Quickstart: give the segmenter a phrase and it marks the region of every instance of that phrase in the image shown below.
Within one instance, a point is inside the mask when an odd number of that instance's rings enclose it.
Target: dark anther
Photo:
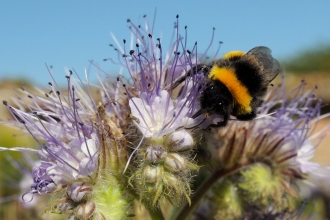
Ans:
[[[138,55],[139,56],[141,56],[142,55],[141,51]]]
[[[138,25],[138,28],[141,28],[141,25]]]
[[[178,16],[180,15],[176,15],[176,18],[180,17]]]
[[[318,89],[318,87],[319,86],[315,85],[315,89]]]
[[[132,55],[134,54],[134,50],[130,50],[129,54],[130,52],[130,55]]]
[[[103,61],[107,61],[107,59],[103,59]]]
[[[156,40],[160,42],[160,38],[156,38],[158,39]]]
[[[147,14],[143,15],[143,18],[146,18],[147,15],[145,15]]]
[[[83,126],[85,125],[81,122],[77,123],[81,126]]]
[[[148,83],[148,87],[150,87],[150,85],[152,84]]]
[[[50,90],[52,91],[49,91],[49,95],[50,94],[54,91]]]
[[[126,87],[126,84],[123,84],[123,87]]]
[[[30,95],[28,95],[29,98],[34,98]]]
[[[186,50],[188,54],[191,54],[191,51],[190,50]]]
[[[15,113],[14,112],[14,116],[20,123],[25,124],[25,122],[20,116]]]
[[[128,56],[124,54],[122,54],[122,58],[123,56],[124,58]]]
[[[69,79],[70,77],[69,76],[65,76],[65,78]]]
[[[45,96],[48,98],[49,97],[47,93],[45,93]]]
[[[139,44],[136,44],[136,47],[139,47]]]
[[[132,20],[128,19],[127,18],[127,22],[130,22]]]
[[[147,35],[149,36],[147,37],[152,38],[152,35],[150,34]]]
[[[221,44],[223,44],[223,41],[218,42]]]
[[[123,41],[124,45],[126,42],[126,40],[124,38]]]
[[[187,29],[187,26],[185,26],[185,29]]]
[[[111,44],[108,45],[111,47],[113,47],[113,45]]]
[[[197,45],[197,41],[196,40],[195,45]]]
[[[213,27],[213,30],[215,30],[215,27]]]
[[[60,92],[58,91],[56,91],[57,95],[60,95]]]
[[[74,74],[73,73],[72,70],[69,70],[70,75]]]
[[[8,105],[7,101],[3,100],[3,103],[6,107]]]
[[[121,78],[117,77],[117,81],[120,81],[120,79]]]
[[[80,98],[78,98],[74,101],[80,101]]]
[[[52,83],[51,82],[47,83],[51,86],[52,86]]]

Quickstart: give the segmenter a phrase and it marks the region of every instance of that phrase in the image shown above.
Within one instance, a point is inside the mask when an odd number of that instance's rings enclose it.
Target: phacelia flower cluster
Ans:
[[[306,93],[303,82],[291,95],[287,95],[283,85],[274,88],[268,94],[264,103],[258,110],[258,117],[250,121],[240,121],[230,117],[226,127],[211,127],[221,119],[221,115],[201,114],[200,97],[205,87],[205,75],[191,70],[205,58],[197,52],[197,43],[191,46],[187,45],[187,33],[184,37],[179,34],[180,27],[177,19],[174,30],[176,37],[168,49],[164,50],[161,38],[154,38],[146,17],[143,27],[128,20],[133,38],[129,47],[125,40],[116,49],[122,58],[118,61],[126,70],[128,76],[99,76],[99,85],[93,85],[87,80],[73,77],[73,71],[67,71],[67,89],[63,90],[53,81],[46,92],[33,93],[23,89],[13,105],[3,101],[15,120],[7,123],[23,129],[36,140],[38,147],[29,150],[39,156],[39,160],[31,173],[31,190],[24,193],[23,198],[27,203],[37,194],[51,197],[51,201],[44,212],[66,215],[71,219],[128,219],[136,215],[143,205],[152,217],[160,219],[169,218],[170,214],[164,214],[168,206],[178,207],[184,206],[175,219],[185,219],[190,215],[207,217],[219,219],[239,219],[245,216],[253,218],[269,215],[285,216],[287,210],[294,210],[294,201],[299,199],[299,182],[306,179],[311,171],[315,171],[321,167],[308,161],[316,146],[310,137],[314,126],[320,118],[321,101],[314,96],[312,92]],[[181,77],[185,77],[179,85],[173,86]],[[17,148],[8,150],[29,151],[28,149]]]

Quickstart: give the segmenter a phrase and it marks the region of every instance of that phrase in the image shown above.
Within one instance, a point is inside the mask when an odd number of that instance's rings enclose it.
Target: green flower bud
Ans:
[[[252,166],[241,172],[241,173],[244,178],[242,182],[238,184],[239,188],[243,190],[244,199],[249,203],[253,203],[255,205],[260,208],[266,207],[272,205],[276,211],[287,210],[291,210],[293,207],[293,198],[297,195],[293,190],[294,187],[287,185],[286,180],[284,175],[277,171],[272,169],[267,165],[259,163]]]

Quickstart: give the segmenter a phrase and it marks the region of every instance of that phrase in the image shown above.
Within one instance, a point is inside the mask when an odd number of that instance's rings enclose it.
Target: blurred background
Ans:
[[[324,97],[325,106],[322,110],[323,114],[329,112],[330,94],[330,2],[320,1],[305,3],[294,1],[263,2],[254,0],[246,1],[197,1],[193,3],[187,0],[147,1],[96,2],[88,1],[16,1],[0,1],[0,99],[12,102],[10,97],[18,97],[14,89],[24,87],[31,90],[35,87],[45,88],[51,79],[47,67],[51,69],[58,85],[65,86],[65,70],[74,69],[83,79],[85,70],[89,73],[89,79],[93,82],[97,81],[95,76],[96,68],[92,68],[91,62],[95,63],[106,72],[115,76],[120,72],[121,67],[109,61],[105,62],[102,60],[109,58],[117,60],[117,53],[110,44],[116,45],[116,40],[122,45],[122,40],[131,38],[127,21],[128,17],[136,24],[143,24],[146,14],[153,31],[154,38],[160,37],[164,48],[172,39],[175,16],[179,14],[179,28],[181,35],[185,34],[185,26],[188,27],[187,42],[191,49],[197,40],[199,52],[204,52],[209,46],[212,36],[212,28],[215,28],[213,44],[209,50],[211,56],[217,50],[219,41],[223,42],[218,56],[232,50],[248,51],[254,47],[262,45],[272,49],[274,57],[279,60],[286,75],[286,84],[289,90],[298,86],[302,78],[306,80],[308,89],[318,85],[317,95]],[[15,164],[13,160],[20,158],[27,162],[34,158],[27,158],[18,153],[6,153],[0,152],[0,219],[36,219],[42,211],[34,207],[27,212],[18,201],[22,193],[18,184],[22,178],[22,166],[27,174],[31,168],[24,164]],[[0,146],[27,146],[32,147],[37,144],[22,132],[0,124]],[[330,137],[326,137],[318,147],[313,160],[323,165],[330,165]],[[326,187],[314,198],[318,207],[320,219],[324,219],[329,205],[330,194]],[[11,117],[4,105],[0,109],[0,121],[5,121]],[[330,119],[324,119],[318,124],[320,128],[330,123]]]

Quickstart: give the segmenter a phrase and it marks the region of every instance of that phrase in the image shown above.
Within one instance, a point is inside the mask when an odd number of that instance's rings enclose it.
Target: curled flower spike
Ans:
[[[178,205],[184,197],[189,203],[191,194],[190,183],[193,172],[199,169],[192,159],[192,155],[194,146],[194,139],[191,132],[183,129],[196,121],[192,116],[199,109],[198,98],[204,75],[198,74],[188,80],[179,88],[174,92],[171,86],[178,77],[184,75],[187,70],[191,68],[196,60],[191,53],[185,53],[186,49],[179,34],[164,59],[162,44],[160,39],[154,40],[151,33],[148,33],[148,24],[146,21],[146,30],[139,28],[132,23],[131,30],[136,39],[136,48],[130,50],[129,55],[124,56],[125,61],[130,74],[133,80],[133,85],[124,85],[130,97],[129,104],[134,123],[137,127],[142,135],[141,140],[133,152],[137,154],[136,160],[133,163],[138,165],[131,168],[132,175],[129,179],[130,185],[139,192],[140,199],[151,206],[155,206],[159,204],[160,198],[165,197],[174,205]],[[175,26],[175,32],[178,33],[178,26]],[[124,51],[127,47],[124,43]],[[181,54],[179,50],[183,51]]]

